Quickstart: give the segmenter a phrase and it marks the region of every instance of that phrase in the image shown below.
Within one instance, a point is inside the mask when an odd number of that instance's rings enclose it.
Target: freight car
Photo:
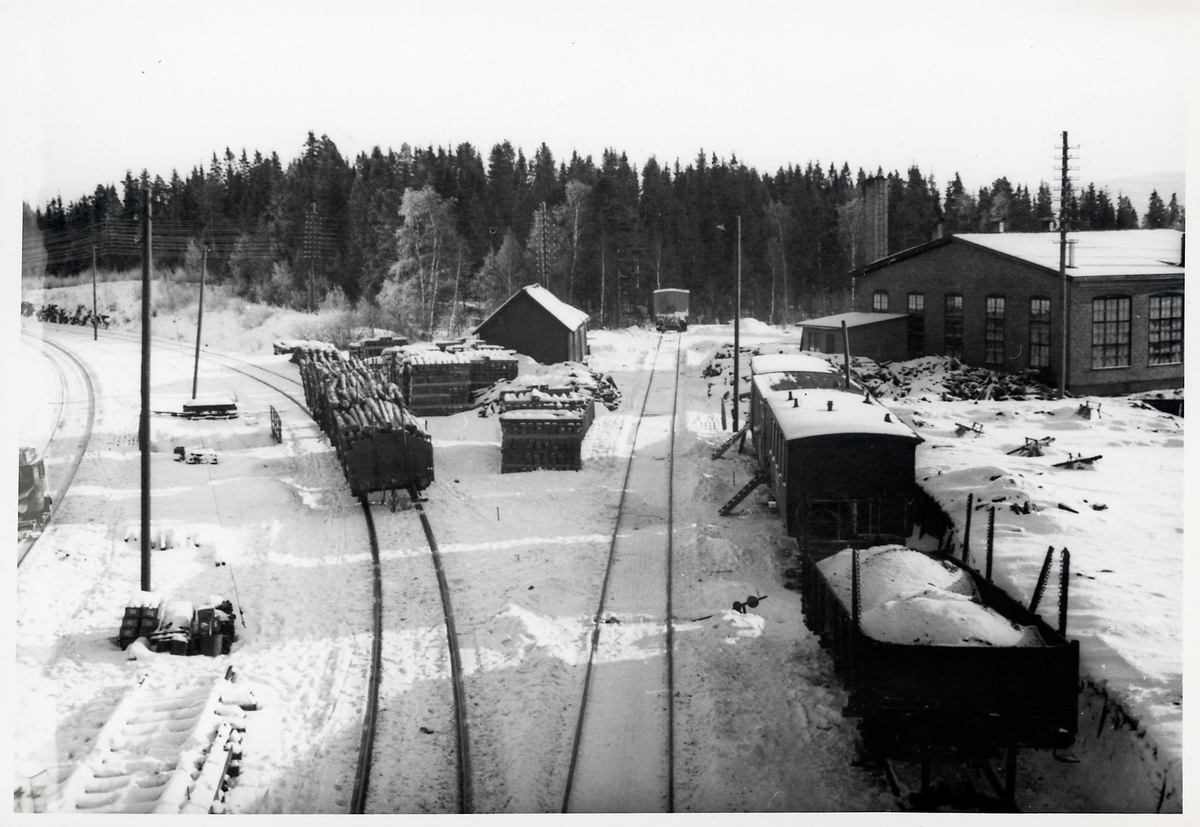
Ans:
[[[18,534],[37,532],[41,530],[49,519],[51,514],[52,501],[47,492],[44,462],[35,448],[23,447],[19,451],[18,524]]]
[[[303,351],[300,369],[307,404],[314,418],[334,446],[353,494],[362,497],[374,492],[391,492],[394,509],[398,490],[408,490],[413,497],[434,482],[434,462],[431,438],[408,408],[399,387],[388,381],[385,367],[374,367],[362,360],[317,350]]]
[[[653,313],[657,331],[672,330],[685,331],[688,325],[689,291],[680,289],[660,289],[653,292]]]
[[[867,751],[884,757],[915,749],[928,761],[929,749],[949,748],[976,758],[985,750],[1008,749],[1003,803],[1013,806],[1017,748],[1063,748],[1073,743],[1077,728],[1078,642],[1065,639],[1065,576],[1061,587],[1060,629],[1054,629],[975,570],[939,551],[920,551],[906,546],[923,531],[941,535],[950,520],[915,481],[915,450],[922,438],[877,400],[855,387],[805,387],[830,380],[815,364],[812,371],[772,372],[767,369],[790,364],[760,362],[753,380],[752,407],[761,427],[754,440],[762,475],[769,477],[787,529],[799,545],[800,567],[790,573],[799,578],[804,621],[830,652],[850,699],[845,714],[858,718]]]
[[[915,448],[922,438],[867,393],[841,387],[779,389],[781,373],[761,373],[753,378],[752,406],[762,423],[753,443],[763,472],[772,488],[788,532],[804,549],[859,547],[903,541],[911,535],[919,501],[915,477]],[[829,374],[815,372],[801,381],[828,381]]]

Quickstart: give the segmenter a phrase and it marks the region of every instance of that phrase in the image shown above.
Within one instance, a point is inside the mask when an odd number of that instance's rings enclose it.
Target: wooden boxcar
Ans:
[[[911,535],[919,500],[915,477],[915,448],[923,439],[884,406],[868,395],[842,388],[797,389],[784,392],[767,390],[768,376],[756,378],[762,398],[762,431],[756,448],[762,468],[767,472],[789,536],[796,537],[802,548],[864,546],[904,541]]]
[[[653,292],[653,316],[655,320],[656,327],[659,331],[670,330],[678,330],[682,331],[687,330],[690,295],[689,291],[681,289],[660,289]]]

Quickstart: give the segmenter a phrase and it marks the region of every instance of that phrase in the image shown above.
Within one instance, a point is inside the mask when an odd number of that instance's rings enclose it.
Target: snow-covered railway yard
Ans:
[[[70,492],[19,573],[15,606],[14,733],[15,785],[37,790],[88,755],[119,702],[148,674],[164,681],[202,667],[218,674],[231,664],[260,705],[246,716],[241,772],[225,803],[229,812],[347,813],[365,696],[371,622],[371,566],[361,512],[349,494],[332,451],[311,420],[268,389],[201,362],[201,387],[237,393],[243,416],[223,423],[154,418],[154,524],[177,542],[153,553],[155,591],[172,598],[230,597],[239,610],[239,640],[230,654],[212,660],[146,653],[131,661],[113,642],[127,598],[138,589],[138,490],[136,345],[72,331],[46,330],[91,365],[99,381],[95,433]],[[1070,637],[1080,639],[1085,687],[1073,764],[1042,753],[1022,753],[1017,799],[1027,812],[1177,811],[1182,807],[1183,421],[1113,398],[1088,420],[1076,415],[1080,401],[941,402],[933,392],[888,401],[926,439],[916,454],[922,483],[963,529],[967,495],[975,495],[971,547],[982,550],[988,504],[996,506],[995,580],[1027,604],[1047,546],[1071,548]],[[626,402],[613,413],[598,408],[578,472],[499,473],[499,424],[471,413],[429,418],[438,474],[425,506],[446,562],[463,656],[478,812],[557,812],[561,801],[591,624],[641,394],[658,334],[632,330],[593,332],[591,367],[614,377]],[[721,441],[719,395],[700,372],[732,330],[698,325],[685,332],[675,479],[676,810],[689,812],[894,810],[899,807],[880,771],[854,766],[856,730],[828,658],[800,621],[799,594],[784,589],[782,575],[794,547],[760,491],[725,519],[715,512],[753,473],[749,455],[708,458]],[[385,630],[385,704],[401,710],[411,726],[385,737],[374,763],[384,788],[370,812],[447,812],[452,784],[444,632],[421,601]],[[385,599],[429,601],[427,549],[413,514],[378,512]],[[190,352],[183,346],[155,351],[154,394],[187,396],[191,380]],[[217,450],[221,464],[190,466],[172,462],[171,446],[188,442]],[[780,341],[789,332],[746,322],[743,343]],[[1009,455],[1026,440],[1054,436],[1041,458]],[[282,445],[270,439],[266,406],[277,406],[285,426]],[[1052,467],[1070,455],[1103,456],[1084,471]],[[749,595],[769,595],[747,615],[729,609]],[[287,357],[251,356],[286,373]],[[645,642],[630,636],[627,657],[639,657]],[[955,434],[960,423],[982,425],[981,433]]]

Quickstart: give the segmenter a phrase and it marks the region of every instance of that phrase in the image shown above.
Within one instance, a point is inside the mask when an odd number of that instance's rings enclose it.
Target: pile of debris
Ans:
[[[912,395],[937,395],[941,401],[954,401],[1054,399],[1057,391],[1041,381],[1041,371],[1032,370],[1010,373],[965,365],[953,357],[931,356],[903,362],[879,364],[861,357],[852,357],[851,370],[856,379],[878,397],[901,398]]]
[[[542,407],[550,408],[559,407],[566,395],[575,400],[582,399],[589,403],[595,400],[611,411],[620,407],[621,394],[611,376],[593,371],[583,364],[574,362],[564,362],[549,367],[536,374],[523,374],[508,382],[501,382],[479,396],[477,400],[481,417],[506,410],[501,403],[502,397],[506,397],[511,401],[519,398],[541,397],[548,403]]]

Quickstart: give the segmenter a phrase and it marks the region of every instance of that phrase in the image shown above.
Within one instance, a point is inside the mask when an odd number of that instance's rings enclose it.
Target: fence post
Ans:
[[[973,507],[973,493],[968,493],[966,518],[962,548],[961,559],[964,566],[969,565],[970,532]]]
[[[1065,639],[1067,624],[1067,612],[1068,604],[1070,557],[1068,549],[1064,547],[1061,551],[1061,569],[1059,603],[1058,631]]]
[[[1035,612],[1044,592],[1047,580],[1052,557],[1055,549],[1052,546],[1048,548],[1029,607],[1030,613]]]
[[[996,510],[993,505],[989,511],[986,552],[985,573],[985,578],[991,583],[992,577],[992,573],[994,542],[994,538],[995,516]]]

